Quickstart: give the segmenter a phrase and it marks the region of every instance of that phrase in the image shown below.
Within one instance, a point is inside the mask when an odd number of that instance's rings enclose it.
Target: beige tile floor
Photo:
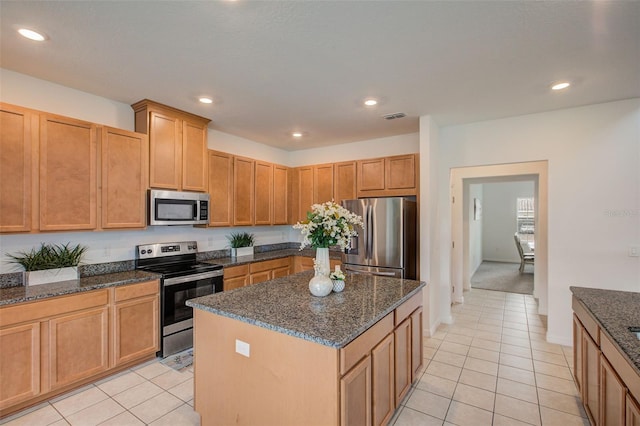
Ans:
[[[389,424],[396,426],[421,425],[495,425],[534,425],[553,426],[589,425],[578,396],[572,376],[572,348],[545,343],[545,322],[536,313],[536,302],[531,296],[475,289],[465,294],[465,304],[453,307],[454,324],[441,326],[433,337],[424,339],[424,365],[421,377],[415,384]],[[193,410],[193,370],[189,368],[177,372],[155,360],[10,417],[0,424],[37,426],[42,425],[169,425],[174,426],[199,425],[199,417]]]

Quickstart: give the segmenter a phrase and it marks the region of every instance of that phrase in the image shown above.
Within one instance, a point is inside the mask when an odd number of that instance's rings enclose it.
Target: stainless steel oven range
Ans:
[[[165,357],[180,352],[193,346],[193,315],[192,308],[186,306],[186,301],[193,298],[220,292],[223,288],[223,266],[205,263],[196,261],[197,245],[195,241],[184,242],[151,244],[136,246],[136,268],[161,275],[161,349],[158,355]]]

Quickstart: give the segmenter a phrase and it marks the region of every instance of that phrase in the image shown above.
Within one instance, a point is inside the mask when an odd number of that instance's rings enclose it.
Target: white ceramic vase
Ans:
[[[68,267],[64,268],[52,269],[24,272],[24,281],[26,285],[35,285],[51,283],[78,279],[79,276],[77,267]]]
[[[333,288],[333,282],[328,276],[317,273],[310,281],[309,284],[309,289],[312,295],[319,297],[323,297],[328,295],[332,292]]]
[[[324,275],[328,276],[330,273],[330,269],[329,248],[316,248],[316,261],[315,265],[316,271]]]

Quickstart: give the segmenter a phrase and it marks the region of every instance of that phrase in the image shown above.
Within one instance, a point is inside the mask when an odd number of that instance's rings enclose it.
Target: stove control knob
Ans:
[[[152,249],[148,249],[147,252],[148,254],[152,254]]]
[[[141,250],[141,254],[146,254],[146,250],[142,249],[144,250]]]

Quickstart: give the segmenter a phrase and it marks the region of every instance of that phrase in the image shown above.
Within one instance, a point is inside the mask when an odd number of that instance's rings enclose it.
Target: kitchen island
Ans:
[[[423,282],[383,277],[347,275],[345,291],[322,298],[312,296],[307,288],[313,272],[305,272],[230,291],[190,300],[187,304],[194,308],[195,410],[201,415],[202,425],[225,424],[296,425],[383,424],[388,421],[418,375],[422,362],[422,294]]]

